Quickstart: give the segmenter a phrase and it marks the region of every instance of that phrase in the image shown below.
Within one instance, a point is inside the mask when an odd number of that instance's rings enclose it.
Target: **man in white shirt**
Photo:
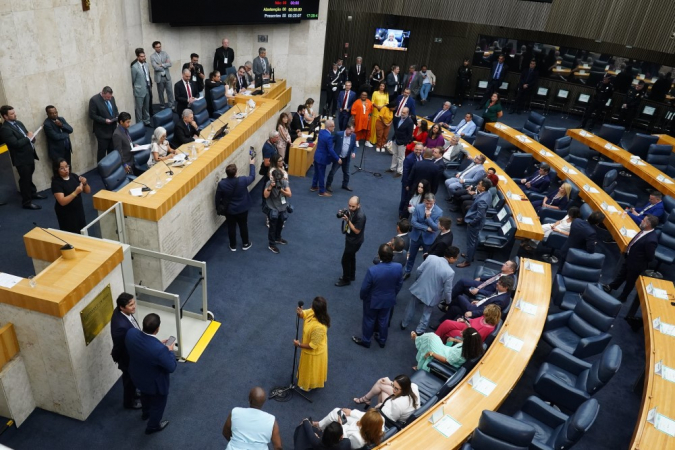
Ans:
[[[450,145],[446,149],[443,155],[443,159],[447,162],[453,162],[461,160],[467,153],[463,145],[459,142],[459,138],[456,134],[450,137]]]
[[[388,39],[386,40],[382,43],[383,47],[392,48],[398,48],[399,44],[395,37],[394,33],[389,33],[388,35]]]
[[[473,136],[475,132],[477,127],[473,119],[473,113],[467,113],[462,121],[456,126],[450,126],[449,129],[455,133],[459,137],[463,138],[467,136]]]

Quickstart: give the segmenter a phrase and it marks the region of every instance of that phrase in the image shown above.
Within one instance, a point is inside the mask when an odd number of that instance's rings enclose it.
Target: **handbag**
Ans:
[[[228,209],[231,202],[231,198],[233,197],[237,190],[238,186],[238,178],[235,178],[235,185],[231,195],[227,197],[227,201],[223,202],[221,196],[221,201],[217,206],[216,210],[217,214],[221,216],[225,216],[226,214],[227,209]]]

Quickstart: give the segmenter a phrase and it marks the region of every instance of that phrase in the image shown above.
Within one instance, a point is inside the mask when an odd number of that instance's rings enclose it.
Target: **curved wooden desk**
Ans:
[[[264,93],[260,95],[253,95],[237,94],[234,99],[244,99],[246,102],[248,99],[252,99],[257,102],[257,99],[263,98],[267,99],[271,99],[280,100],[283,105],[286,105],[290,100],[290,88],[286,89],[286,80],[282,79],[275,81],[275,83],[269,84],[269,88],[263,88]],[[288,93],[288,98],[284,100],[284,96],[287,91]],[[251,89],[251,91],[255,91],[257,89]]]
[[[487,168],[494,167],[500,180],[497,187],[504,196],[507,203],[512,212],[517,228],[515,235],[517,239],[531,239],[539,241],[543,239],[543,230],[538,216],[531,203],[521,190],[520,186],[495,163],[486,157],[486,161],[484,165]],[[464,147],[472,158],[483,153],[464,140],[460,140]],[[517,219],[518,216],[532,219],[533,224],[527,224],[522,222]],[[448,141],[453,134],[447,130],[443,130],[443,136]],[[427,121],[430,127],[434,123]],[[511,195],[507,195],[510,191]]]
[[[544,146],[514,129],[502,123],[490,123],[486,125],[486,129],[492,132],[526,152],[532,154],[535,159],[548,163],[557,173],[558,177],[568,179],[578,187],[580,197],[595,210],[603,210],[606,214],[605,225],[616,241],[621,251],[625,250],[633,236],[640,230],[630,217],[622,215],[622,209],[618,203],[585,175],[581,173],[572,165]],[[527,139],[522,141],[516,137],[523,136]],[[625,235],[621,231],[625,229]]]
[[[637,160],[635,164],[631,160],[632,154],[624,149],[611,143],[606,140],[584,130],[578,129],[568,129],[567,135],[607,157],[613,161],[621,164],[628,170],[633,173],[664,194],[675,196],[675,180],[645,161]]]
[[[458,449],[478,425],[483,410],[496,410],[511,392],[523,373],[539,341],[548,311],[551,292],[551,269],[549,264],[522,258],[519,271],[518,285],[514,298],[514,303],[520,299],[537,306],[533,316],[513,305],[499,334],[480,362],[450,394],[412,424],[378,447],[380,449]],[[433,427],[429,420],[432,414],[442,407],[445,413],[461,424],[460,428],[447,438]],[[467,383],[478,370],[482,376],[494,382],[496,386],[489,396],[484,396]],[[506,333],[522,340],[522,348],[518,352],[508,348],[498,340]],[[540,265],[544,273],[538,273],[524,268],[529,263]]]
[[[286,149],[289,153],[288,174],[294,176],[301,177],[305,177],[309,169],[313,163],[314,154],[316,147],[316,141],[314,145],[303,148],[299,146],[306,143],[307,138],[297,137],[293,142],[290,148]]]
[[[675,438],[657,429],[653,423],[647,422],[650,410],[656,408],[657,413],[665,416],[670,419],[675,420],[675,383],[668,381],[655,372],[655,365],[659,362],[671,370],[675,369],[675,337],[655,329],[653,321],[658,318],[663,323],[675,326],[675,307],[670,304],[675,296],[675,287],[671,281],[640,276],[636,284],[637,292],[641,303],[644,325],[646,358],[645,359],[645,378],[641,411],[633,435],[630,448],[643,450],[668,449],[675,448]],[[666,291],[669,298],[664,300],[648,293],[648,285]]]
[[[661,134],[659,135],[654,135],[659,137],[659,141],[657,141],[657,144],[664,145],[669,145],[673,146],[673,152],[675,152],[675,137],[665,134]]]

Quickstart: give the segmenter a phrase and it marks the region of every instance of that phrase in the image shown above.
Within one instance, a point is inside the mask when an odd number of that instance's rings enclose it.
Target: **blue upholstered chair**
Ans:
[[[499,137],[494,134],[481,131],[477,131],[475,135],[475,140],[473,146],[486,156],[488,158],[494,160],[499,151],[498,143]]]
[[[521,410],[514,414],[513,418],[530,425],[536,429],[536,434],[530,448],[534,450],[557,450],[568,449],[581,439],[594,423],[599,411],[599,405],[596,399],[590,399],[585,402],[571,415],[564,414],[537,397],[531,395],[525,402]]]
[[[623,139],[621,142],[621,146],[631,154],[639,156],[642,159],[646,161],[649,147],[653,144],[656,144],[660,140],[658,136],[640,133],[636,133],[629,146]],[[622,176],[631,177],[632,175],[629,171],[623,170],[619,172]]]
[[[622,361],[622,352],[620,347],[614,344],[607,347],[600,357],[590,364],[559,349],[555,349],[547,356],[546,361],[542,364],[534,381],[534,390],[542,399],[568,411],[575,411],[587,400],[601,389],[609,382],[619,369]]]
[[[568,160],[570,154],[571,148],[572,138],[568,136],[560,138],[556,140],[553,147],[553,151],[564,160]]]
[[[130,178],[124,170],[120,154],[116,149],[106,155],[97,165],[97,169],[104,185],[105,189],[111,191],[117,191],[126,185],[130,183]]]
[[[213,112],[211,118],[216,119],[226,112],[231,108],[225,95],[225,87],[221,85],[211,89],[210,93],[212,110]]]
[[[146,128],[142,121],[129,127],[128,130],[130,136],[133,144],[138,145],[144,145],[150,143],[150,139],[146,137]]]
[[[665,263],[669,265],[673,264],[675,261],[675,212],[671,212],[668,217],[662,228],[655,254],[655,258],[657,261],[656,269],[658,269],[661,263]]]
[[[427,372],[424,370],[418,370],[410,377],[411,381],[417,385],[420,393],[420,405],[424,405],[430,399],[435,396],[439,399],[442,399],[449,394],[452,389],[457,386],[467,373],[466,368],[460,367],[448,379],[435,372]]]
[[[597,253],[590,254],[580,249],[570,249],[567,254],[563,267],[557,274],[553,286],[552,299],[554,304],[565,310],[574,310],[577,303],[587,286],[592,285],[599,287],[599,283],[605,258],[605,254]]]
[[[538,140],[539,133],[545,122],[545,116],[533,111],[531,111],[523,127],[517,128],[517,130],[533,139]]]
[[[201,98],[194,101],[191,106],[194,115],[194,119],[197,125],[198,130],[201,130],[209,125],[212,121],[209,115],[205,98]]]
[[[607,331],[612,327],[614,320],[621,308],[622,303],[595,285],[588,285],[575,307],[573,311],[567,311],[551,314],[547,317],[542,336],[543,340],[551,346],[560,349],[580,358],[585,358],[602,352],[608,344],[612,337]]]
[[[653,144],[649,146],[646,161],[653,166],[659,170],[665,173],[668,171],[668,167],[670,158],[673,152],[673,147],[670,145],[665,145]]]
[[[488,410],[484,410],[479,421],[478,427],[474,431],[470,440],[463,445],[461,450],[528,450],[535,435],[535,428],[530,425],[523,422],[502,414]]]
[[[512,179],[520,179],[526,176],[534,164],[534,160],[532,155],[528,153],[513,153],[509,160],[504,168],[505,173],[509,175]]]
[[[478,250],[489,250],[488,258],[491,258],[494,251],[500,249],[507,247],[513,241],[517,227],[515,220],[512,216],[508,221],[503,224],[498,230],[494,231],[481,230],[479,233],[478,243],[479,241]]]
[[[174,114],[172,110],[167,108],[153,115],[151,119],[153,130],[160,126],[166,129],[167,135],[167,140],[171,141],[173,139],[174,129]]]
[[[540,144],[548,149],[553,149],[557,140],[565,136],[568,129],[557,127],[543,126],[538,135]]]
[[[607,124],[603,124],[597,134],[597,136],[615,145],[620,146],[625,130],[623,126]]]
[[[137,173],[135,174],[139,175],[148,170],[148,161],[150,157],[150,153],[151,153],[150,149],[141,150],[133,153],[134,163],[134,168]]]

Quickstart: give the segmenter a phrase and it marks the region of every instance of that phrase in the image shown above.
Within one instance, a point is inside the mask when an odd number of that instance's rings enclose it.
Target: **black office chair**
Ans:
[[[675,213],[671,212],[664,223],[659,236],[659,239],[655,254],[655,258],[657,262],[655,269],[656,271],[660,267],[661,263],[665,263],[671,266],[675,261]]]
[[[477,80],[476,85],[473,96],[473,100],[477,100],[480,101],[487,91],[488,85],[488,80]],[[482,107],[485,105],[479,105]]]
[[[559,349],[555,349],[547,356],[546,361],[542,364],[534,381],[534,390],[542,399],[568,411],[575,411],[587,400],[605,386],[619,370],[622,359],[622,352],[620,347],[614,344],[609,346],[592,364],[575,357]]]
[[[490,133],[481,131],[477,131],[475,139],[473,146],[484,154],[488,159],[494,160],[499,152],[499,148],[498,144],[499,138],[497,135]]]
[[[127,174],[123,167],[120,153],[116,150],[109,153],[98,163],[97,168],[106,190],[113,191],[117,191],[128,184],[134,177]]]
[[[570,249],[567,254],[565,262],[563,266],[556,275],[552,289],[552,302],[564,310],[574,310],[578,301],[588,285],[600,287],[599,283],[605,258],[604,254],[598,253],[590,254],[580,249]]]
[[[580,358],[586,358],[602,352],[609,343],[612,337],[607,331],[612,327],[615,318],[621,309],[622,303],[596,286],[589,284],[578,301],[573,311],[567,311],[551,314],[547,317],[542,336],[544,341],[554,348],[558,348]]]
[[[531,425],[502,414],[488,410],[483,410],[478,426],[472,434],[471,439],[462,446],[461,450],[528,450],[532,442],[535,435],[535,428]]]
[[[590,94],[585,94],[587,93],[580,92],[577,96],[575,100],[568,110],[568,116],[573,113],[584,116],[590,102]]]
[[[588,172],[585,170],[587,176],[594,182],[599,185],[603,185],[606,174],[613,170],[619,171],[619,170],[623,169],[623,165],[619,163],[600,161],[594,167],[593,171]]]
[[[538,107],[542,109],[545,116],[546,114],[549,98],[549,89],[546,87],[538,87],[536,93],[531,97],[530,104],[530,109],[534,109],[534,107]]]
[[[534,163],[534,159],[532,155],[528,153],[513,153],[504,168],[504,172],[509,175],[513,179],[521,179],[529,172],[530,172]]]
[[[569,89],[558,88],[548,104],[547,113],[551,110],[557,110],[561,112],[562,117],[569,102]]]
[[[531,395],[525,402],[521,410],[514,414],[512,418],[533,426],[537,431],[532,444],[529,448],[540,450],[560,450],[570,448],[583,437],[596,420],[599,410],[599,405],[596,399],[590,399],[585,402],[571,415],[564,414],[537,397]]]
[[[512,211],[508,205],[504,204],[501,210],[498,211],[496,215],[486,220],[483,229],[487,231],[497,231],[512,215]]]
[[[656,115],[656,106],[644,105],[639,113],[632,121],[630,125],[632,129],[636,125],[640,127],[644,128],[649,131],[654,123]]]
[[[495,251],[506,247],[513,242],[517,228],[516,222],[513,217],[510,217],[508,221],[503,224],[501,228],[496,231],[492,232],[485,230],[481,230],[479,233],[478,244],[478,250],[488,250],[488,259],[492,258]]]
[[[497,214],[502,208],[505,203],[505,198],[501,191],[496,191],[496,195],[493,195],[492,204],[488,208],[486,213],[486,217],[491,217]]]
[[[670,159],[673,152],[673,147],[670,145],[657,144],[653,144],[649,146],[646,161],[657,169],[663,172],[667,172]]]
[[[558,127],[543,126],[540,131],[538,135],[538,140],[540,144],[548,149],[553,149],[557,140],[565,136],[566,136],[567,129]]]

